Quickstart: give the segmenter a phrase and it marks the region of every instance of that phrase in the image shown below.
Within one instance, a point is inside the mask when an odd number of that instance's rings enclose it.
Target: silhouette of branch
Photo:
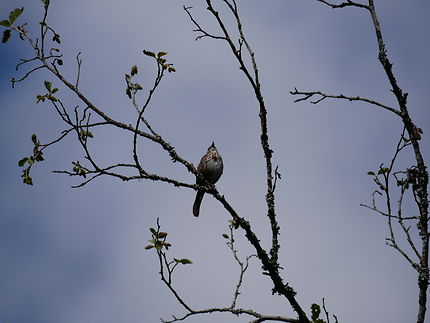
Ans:
[[[194,39],[197,40],[207,37],[215,39],[219,39],[226,40],[226,38],[221,36],[218,36],[211,34],[202,28],[199,24],[194,18],[191,13],[191,11],[192,7],[183,5],[183,8],[185,12],[186,12],[190,19],[193,23],[195,26],[197,28],[192,31],[196,32],[201,34]]]
[[[322,298],[322,302],[323,306],[322,305],[326,318],[326,323],[330,323],[330,317],[329,313],[326,308],[325,301],[325,300],[326,299]],[[332,314],[333,318],[335,319],[335,323],[338,323],[338,320],[336,315]]]
[[[345,1],[347,2],[343,2],[340,4],[333,4],[325,0],[316,0],[329,6],[334,9],[340,8],[351,7],[356,7],[361,8],[368,9],[368,6],[364,5],[360,3],[349,0]]]
[[[124,181],[139,179],[145,179],[169,183],[175,186],[197,189],[196,184],[190,184],[144,170],[140,164],[137,153],[137,139],[141,138],[154,142],[167,152],[173,162],[179,162],[190,172],[197,176],[197,172],[193,164],[182,158],[170,144],[151,127],[150,123],[143,116],[144,109],[150,104],[154,91],[160,83],[165,71],[172,72],[176,70],[162,57],[167,53],[160,52],[156,55],[153,53],[144,51],[145,55],[152,56],[156,59],[158,71],[153,88],[149,92],[147,99],[139,113],[135,126],[114,119],[109,116],[101,109],[92,103],[88,97],[78,89],[79,85],[82,60],[79,52],[76,58],[78,72],[74,84],[67,80],[57,66],[64,63],[59,60],[62,56],[57,48],[53,47],[49,48],[49,55],[44,55],[48,47],[48,33],[52,33],[54,42],[60,43],[60,36],[47,23],[49,0],[44,5],[44,11],[43,18],[40,24],[40,38],[34,41],[24,26],[10,26],[14,31],[18,32],[21,38],[27,40],[34,51],[35,57],[28,59],[22,59],[17,68],[29,63],[37,62],[38,66],[30,69],[19,79],[12,78],[12,85],[25,80],[31,74],[40,70],[47,70],[78,97],[86,108],[81,111],[77,105],[70,113],[62,101],[52,95],[59,89],[54,89],[55,92],[51,92],[51,82],[45,82],[45,86],[49,85],[49,93],[45,95],[39,95],[38,100],[49,100],[58,114],[65,123],[71,127],[62,132],[58,138],[47,144],[37,143],[37,153],[59,142],[68,134],[74,130],[77,136],[78,141],[83,149],[85,159],[90,165],[85,165],[73,161],[73,171],[63,170],[54,172],[74,176],[80,176],[84,178],[82,182],[72,187],[82,187],[102,175],[106,175],[118,178]],[[101,166],[92,155],[88,145],[89,138],[93,138],[90,128],[110,126],[133,134],[133,150],[134,164],[124,163],[118,163],[106,166]],[[150,132],[139,129],[139,125],[142,120]],[[30,164],[26,171],[26,176],[29,176],[30,167],[34,164]],[[93,115],[97,118],[96,122],[89,122]],[[138,170],[138,175],[129,173],[134,170]],[[134,95],[132,103],[137,106]],[[38,161],[44,159],[40,157]]]
[[[372,200],[372,207],[361,203],[361,205],[374,211],[386,217],[390,235],[386,240],[387,245],[395,249],[410,263],[413,268],[417,270],[419,267],[418,263],[411,258],[398,244],[392,219],[396,219],[403,232],[408,243],[418,260],[419,262],[421,260],[421,256],[410,234],[410,227],[405,224],[405,220],[417,220],[420,218],[415,216],[405,217],[402,215],[403,209],[403,201],[405,193],[411,184],[409,179],[401,179],[393,172],[395,163],[401,151],[410,145],[410,141],[405,139],[405,128],[404,128],[396,147],[394,155],[388,167],[382,167],[385,165],[381,164],[377,173],[370,172],[369,174],[373,176],[374,181],[382,191],[385,198],[387,212],[380,210],[375,201],[375,193],[382,195],[379,191],[375,191]],[[397,215],[393,215],[391,199],[392,194],[390,190],[390,180],[393,175],[395,177],[397,186],[400,188],[400,193],[397,204]],[[404,172],[397,172],[397,174],[402,173],[408,173],[408,171]],[[382,176],[382,180],[378,178]]]
[[[290,93],[294,95],[303,95],[296,102],[308,100],[314,96],[320,96],[318,100],[310,102],[316,104],[327,98],[344,99],[351,101],[363,101],[392,112],[401,118],[404,126],[403,134],[399,142],[390,166],[386,168],[381,166],[378,174],[373,174],[375,182],[384,193],[387,211],[380,211],[375,204],[375,192],[373,196],[373,207],[365,206],[388,218],[388,224],[390,235],[386,243],[397,250],[412,266],[418,273],[419,294],[417,323],[424,323],[427,307],[427,294],[430,277],[429,264],[429,248],[430,236],[428,224],[429,218],[428,209],[429,205],[428,196],[428,186],[429,178],[426,166],[421,152],[420,143],[422,130],[414,124],[409,114],[407,103],[408,94],[401,89],[393,71],[393,66],[388,57],[386,48],[373,0],[369,0],[367,5],[348,0],[337,5],[325,0],[316,0],[333,8],[357,7],[367,10],[371,17],[378,46],[378,59],[384,70],[398,105],[396,109],[363,97],[348,97],[341,95],[329,95],[319,91],[303,92],[296,89]],[[391,192],[389,188],[389,178],[393,171],[393,165],[401,149],[405,147],[405,141],[412,146],[416,163],[417,164],[404,171],[408,178],[400,180],[396,178],[397,184],[400,190],[397,205],[397,216],[393,215],[391,208]],[[419,211],[417,219],[417,227],[421,243],[421,250],[419,251],[410,234],[410,227],[406,225],[404,221],[413,219],[416,217],[404,217],[402,213],[403,197],[408,187],[412,185],[412,191],[415,203]],[[415,262],[397,243],[394,233],[392,219],[397,219],[406,239],[414,254],[418,259],[419,263]],[[406,130],[408,138],[404,136]],[[378,176],[383,177],[381,181]]]
[[[319,91],[309,91],[311,92],[298,91],[295,87],[294,91],[290,91],[290,94],[295,95],[301,95],[302,97],[293,101],[296,102],[305,101],[309,100],[312,104],[317,104],[326,99],[326,98],[337,99],[342,99],[350,101],[359,101],[368,103],[389,111],[394,113],[399,116],[402,116],[400,111],[383,104],[371,99],[365,98],[358,96],[350,97],[352,96],[346,96],[342,94],[337,95],[329,94]],[[310,100],[310,99],[316,96],[321,97],[313,101]]]
[[[228,246],[232,253],[235,260],[239,266],[240,268],[239,280],[236,286],[232,302],[230,306],[231,309],[234,309],[236,306],[237,299],[240,294],[240,289],[242,285],[244,275],[247,270],[249,265],[249,261],[252,257],[256,257],[256,255],[251,255],[246,257],[245,261],[240,260],[237,253],[237,250],[234,243],[235,243],[234,234],[235,225],[231,224],[229,226],[230,234],[228,235],[224,235],[224,237],[228,240],[226,244]]]
[[[79,86],[80,76],[81,71],[82,59],[80,58],[81,52],[79,52],[76,57],[77,65],[77,74],[76,79],[75,86],[78,90]]]
[[[252,231],[250,223],[243,218],[239,217],[229,203],[215,190],[212,195],[219,201],[220,201],[233,218],[237,225],[244,229],[246,237],[254,247],[257,253],[257,256],[263,264],[263,268],[271,278],[274,285],[273,292],[285,296],[294,309],[298,314],[300,322],[310,322],[306,314],[297,301],[295,297],[296,294],[292,287],[284,283],[279,273],[280,266],[278,262],[278,258],[279,244],[278,240],[280,228],[276,219],[274,190],[276,186],[276,181],[273,176],[279,176],[273,172],[272,159],[272,151],[270,147],[269,142],[267,119],[267,108],[261,91],[261,87],[259,79],[259,72],[254,53],[244,33],[236,1],[232,0],[225,0],[219,1],[225,4],[234,18],[236,25],[236,30],[239,35],[239,39],[236,43],[231,36],[229,30],[219,12],[215,9],[211,0],[206,0],[207,9],[215,19],[222,32],[223,36],[216,39],[222,39],[227,43],[246,78],[250,84],[253,90],[259,106],[260,130],[260,139],[266,163],[266,173],[267,191],[266,195],[267,211],[267,215],[271,223],[272,237],[272,244],[270,252],[270,256],[261,246],[259,240]],[[209,33],[205,32],[192,16],[190,10],[184,6],[184,8],[191,20],[197,28],[197,31],[207,36]],[[245,61],[244,52],[248,55],[251,62],[250,68]]]
[[[160,269],[159,273],[162,280],[172,293],[180,304],[183,306],[187,313],[181,316],[172,315],[172,319],[160,319],[165,323],[171,323],[185,320],[190,317],[198,315],[214,313],[230,313],[236,316],[243,315],[248,315],[256,318],[253,322],[276,321],[280,322],[299,323],[300,320],[286,317],[261,314],[253,310],[240,308],[236,308],[237,299],[240,294],[240,289],[243,283],[244,275],[249,265],[249,260],[256,255],[247,256],[244,261],[239,259],[235,245],[234,234],[235,224],[229,224],[230,235],[222,235],[228,240],[226,244],[231,251],[234,258],[240,269],[239,279],[234,291],[232,304],[228,307],[212,307],[204,309],[195,310],[190,306],[173,286],[173,272],[183,260],[175,259],[169,262],[165,249],[171,248],[168,242],[166,248],[160,247],[157,251]],[[167,234],[160,235],[160,226],[157,218],[157,228],[155,231],[151,230],[153,238],[151,242],[160,246],[166,245],[165,238]],[[157,236],[164,237],[161,239],[156,239]],[[188,259],[186,263],[191,263]]]

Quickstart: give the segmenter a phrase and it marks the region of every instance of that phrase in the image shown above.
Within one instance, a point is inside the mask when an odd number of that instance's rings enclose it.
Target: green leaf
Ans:
[[[58,43],[59,44],[61,44],[60,36],[59,34],[55,34],[52,39],[54,41]]]
[[[31,139],[32,141],[35,145],[38,144],[37,139],[37,135],[36,134],[32,134]]]
[[[7,20],[1,20],[0,23],[0,25],[6,27],[10,27],[11,25],[11,23]]]
[[[32,179],[30,175],[29,174],[29,168],[27,168],[23,170],[23,172],[21,176],[23,179],[23,183],[29,185],[33,185]]]
[[[151,233],[155,235],[157,234],[157,231],[153,228],[151,226],[150,231]]]
[[[28,159],[29,158],[25,157],[23,158],[18,162],[18,166],[20,167],[24,166]]]
[[[190,260],[185,258],[184,259],[180,259],[179,261],[180,263],[185,265],[186,264],[192,264],[194,263]]]
[[[131,76],[133,76],[137,74],[138,73],[138,69],[136,65],[133,65],[131,69]]]
[[[44,81],[45,88],[51,93],[51,91],[52,83],[48,81]]]
[[[162,247],[163,249],[163,244],[159,241],[156,241],[155,243],[155,247],[157,251],[161,251]]]
[[[12,11],[9,16],[9,21],[11,25],[14,23],[17,18],[21,15],[24,10],[24,7],[20,8],[17,8]]]
[[[63,60],[59,59],[57,61],[58,65],[62,66],[63,64]]]
[[[376,174],[372,171],[367,172],[368,175],[374,175]]]
[[[45,97],[53,102],[57,102],[59,100],[57,98],[51,95],[48,95]]]
[[[5,30],[3,33],[2,39],[2,43],[6,43],[9,39],[11,35],[11,30],[7,29],[9,30]]]
[[[145,50],[143,50],[143,53],[148,56],[153,57],[155,57],[156,56],[154,52],[149,51]]]
[[[36,104],[37,103],[41,102],[40,101],[44,102],[45,100],[45,96],[43,95],[38,95],[37,98]]]
[[[145,250],[148,250],[154,248],[154,245],[147,245],[146,247],[145,245]]]
[[[385,167],[381,168],[380,169],[378,172],[378,175],[384,174],[388,172],[389,172],[389,168]]]
[[[221,235],[224,237],[222,238],[229,239],[229,236],[226,234]]]
[[[33,185],[32,178],[30,176],[26,176],[25,178],[24,176],[23,183],[29,185]]]
[[[55,94],[58,90],[58,88],[54,88],[51,92],[51,94]]]
[[[311,305],[312,316],[311,317],[313,321],[314,319],[314,321],[318,319],[320,314],[321,310],[319,305],[314,303],[314,304]]]
[[[168,53],[166,52],[161,52],[163,51],[159,52],[158,52],[157,56],[160,57],[164,56]]]
[[[38,161],[39,161],[39,162],[44,160],[43,155],[44,154],[40,151],[37,151],[36,155],[35,153],[35,160]]]

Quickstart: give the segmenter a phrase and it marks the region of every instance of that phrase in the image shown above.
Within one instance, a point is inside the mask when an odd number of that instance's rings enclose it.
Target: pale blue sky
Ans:
[[[390,113],[361,104],[327,101],[316,106],[305,103],[294,104],[289,91],[295,88],[365,96],[391,104],[395,102],[377,58],[377,48],[369,16],[360,9],[333,10],[315,1],[248,1],[238,1],[246,34],[255,52],[268,111],[271,145],[275,152],[274,161],[283,176],[277,191],[277,210],[281,231],[283,277],[295,288],[304,307],[325,298],[330,311],[336,314],[341,322],[411,322],[416,318],[417,300],[416,274],[396,252],[385,245],[387,234],[386,220],[359,206],[369,202],[374,187],[366,172],[389,160],[401,131],[401,123]],[[59,134],[63,125],[48,104],[35,104],[36,95],[43,93],[43,80],[57,81],[43,71],[11,90],[9,79],[20,75],[14,70],[18,59],[32,57],[29,48],[14,35],[8,44],[0,46],[1,145],[0,224],[0,320],[9,323],[79,323],[157,322],[159,317],[185,313],[159,279],[156,255],[143,249],[150,237],[149,228],[159,218],[173,245],[170,256],[191,258],[195,264],[177,270],[176,285],[193,309],[229,305],[239,271],[221,237],[227,230],[228,215],[213,198],[204,197],[200,219],[192,216],[193,191],[151,182],[124,183],[112,178],[101,178],[80,189],[69,188],[77,181],[50,171],[71,168],[71,161],[83,160],[83,154],[72,138],[44,153],[47,160],[33,168],[34,187],[22,185],[17,161],[32,150],[31,134],[36,132],[42,141],[49,141]],[[75,54],[82,51],[81,90],[97,105],[114,117],[128,123],[134,122],[135,112],[125,94],[124,74],[135,64],[140,67],[139,78],[146,89],[152,81],[153,65],[141,50],[166,51],[177,72],[166,77],[145,114],[153,125],[177,150],[180,155],[196,164],[211,142],[215,141],[225,163],[224,174],[217,186],[241,215],[249,219],[266,247],[270,242],[269,226],[264,216],[265,172],[263,155],[259,143],[258,107],[249,87],[224,43],[207,39],[194,41],[193,27],[181,5],[192,5],[196,18],[216,34],[217,29],[201,1],[136,0],[116,1],[53,1],[48,21],[62,37],[61,49],[65,52],[63,73],[72,80],[76,75]],[[425,132],[421,143],[425,159],[430,161],[430,151],[427,136],[430,118],[428,110],[430,5],[421,1],[380,1],[376,4],[390,57],[400,85],[408,93],[411,116]],[[270,314],[295,316],[284,300],[270,294],[271,284],[261,273],[259,262],[253,261],[238,306]],[[94,133],[94,150],[100,161],[131,160],[130,139],[111,129]],[[145,164],[151,171],[192,182],[193,178],[180,164],[171,166],[168,155],[152,144],[141,143]],[[30,21],[29,30],[35,31],[42,12],[40,1],[2,0],[0,19],[6,17],[13,8],[25,6],[20,22]],[[247,322],[247,317],[213,316],[191,318],[187,322]],[[72,107],[81,103],[60,86],[59,96]],[[252,252],[238,230],[237,237],[242,257]]]

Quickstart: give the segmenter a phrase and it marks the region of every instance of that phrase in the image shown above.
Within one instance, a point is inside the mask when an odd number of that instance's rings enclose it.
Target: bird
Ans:
[[[214,142],[212,142],[207,151],[202,157],[197,168],[197,172],[209,183],[214,184],[218,181],[221,176],[223,172],[223,161],[221,156],[218,152],[215,146]],[[198,190],[196,196],[193,206],[193,213],[195,217],[199,217],[200,207],[204,194],[204,190]],[[196,183],[198,185],[205,186],[205,181],[197,176]]]

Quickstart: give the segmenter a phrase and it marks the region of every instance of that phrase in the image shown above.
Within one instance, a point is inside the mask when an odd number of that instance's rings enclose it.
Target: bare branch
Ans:
[[[195,20],[190,11],[192,8],[192,7],[184,5],[183,8],[186,12],[190,19],[192,21],[196,28],[192,31],[202,34],[198,36],[197,36],[195,40],[198,40],[207,37],[215,39],[219,39],[226,40],[226,38],[221,36],[218,36],[211,34],[202,28],[196,20]]]
[[[218,312],[230,313],[237,316],[240,315],[249,315],[258,319],[251,322],[276,321],[294,323],[299,323],[300,321],[296,319],[286,317],[265,315],[261,314],[249,309],[244,309],[235,307],[240,288],[243,282],[243,276],[247,269],[249,264],[249,260],[256,255],[247,256],[245,262],[244,262],[239,259],[234,243],[234,231],[235,225],[229,224],[230,234],[227,238],[228,239],[227,244],[240,268],[240,273],[239,280],[236,286],[232,303],[229,307],[213,307],[197,310],[193,310],[190,306],[173,286],[172,282],[173,272],[176,267],[180,262],[180,260],[168,261],[166,253],[163,247],[157,249],[157,253],[159,262],[160,269],[159,273],[162,280],[172,293],[180,304],[186,309],[187,313],[180,317],[173,315],[171,320],[161,319],[162,322],[171,323],[185,320],[189,317],[202,314],[206,314]],[[158,236],[160,229],[159,222],[157,218],[157,229],[155,232],[151,228],[153,239]],[[160,242],[164,243],[165,239]]]
[[[50,142],[45,144],[40,144],[41,148],[40,150],[42,151],[50,146],[59,142],[67,136],[70,132],[74,130],[74,128],[68,128],[70,129],[63,130],[61,135],[56,139]]]
[[[372,207],[368,205],[364,204],[360,204],[360,206],[367,208],[378,213],[383,216],[387,217],[396,218],[394,219],[398,219],[400,218],[398,216],[394,215],[390,215],[380,210],[375,207]],[[412,216],[410,217],[403,217],[399,219],[403,220],[416,220],[419,218],[416,216]]]
[[[326,308],[325,304],[325,300],[326,299],[322,298],[322,304],[324,305],[322,305],[326,318],[327,321],[325,322],[330,323],[330,320],[329,313]]]
[[[240,294],[240,289],[243,282],[243,278],[245,273],[248,268],[249,264],[249,260],[253,257],[258,257],[255,255],[251,255],[246,257],[245,262],[241,261],[237,255],[237,251],[234,244],[235,243],[234,236],[234,225],[230,224],[229,227],[230,231],[230,235],[228,237],[229,241],[226,243],[232,253],[234,258],[238,264],[240,268],[240,273],[238,282],[236,286],[232,302],[230,306],[231,309],[235,308],[236,306],[237,299]]]
[[[272,246],[270,252],[270,258],[267,253],[261,246],[259,240],[255,235],[251,228],[249,222],[239,216],[227,201],[216,190],[212,193],[215,198],[220,201],[239,226],[244,229],[247,238],[257,251],[257,255],[274,284],[273,292],[285,296],[299,316],[301,322],[310,322],[306,314],[295,298],[296,293],[289,285],[284,283],[279,273],[278,252],[280,246],[278,242],[279,230],[279,226],[276,219],[274,189],[273,180],[272,151],[269,144],[268,128],[267,123],[267,110],[261,90],[258,74],[258,70],[254,54],[244,34],[236,3],[234,0],[231,1],[223,0],[230,10],[235,19],[237,30],[240,36],[240,39],[237,45],[233,40],[219,13],[214,8],[211,0],[206,0],[207,8],[213,16],[224,34],[223,40],[227,42],[242,71],[249,82],[253,90],[259,105],[259,113],[261,134],[260,135],[261,145],[264,153],[266,164],[266,175],[267,189],[266,200],[268,211],[267,215],[271,223],[272,235]],[[246,64],[242,55],[243,44],[244,44],[253,65],[249,68]],[[187,12],[192,20],[194,20],[188,10]],[[198,24],[198,28],[202,29]]]
[[[32,69],[25,73],[26,74],[19,79],[11,78],[12,86],[13,89],[15,85],[15,84],[23,81],[34,72],[40,69],[44,68],[43,64],[42,66],[38,66]]]
[[[340,8],[351,7],[356,7],[360,8],[369,9],[368,6],[349,0],[346,1],[339,4],[333,4],[325,0],[316,0],[329,6],[334,9]]]
[[[401,117],[404,127],[403,133],[388,171],[381,174],[384,179],[384,184],[381,183],[376,174],[374,179],[385,195],[387,211],[382,213],[374,204],[371,209],[387,217],[391,237],[386,239],[388,245],[398,250],[401,255],[407,260],[418,273],[419,297],[419,306],[417,323],[424,323],[427,307],[427,291],[430,279],[429,260],[429,253],[430,235],[428,225],[429,218],[428,209],[429,205],[428,196],[428,187],[429,177],[419,143],[421,136],[419,129],[413,122],[409,115],[407,104],[407,98],[408,94],[403,92],[398,83],[393,71],[392,64],[388,57],[379,21],[373,0],[368,0],[368,6],[349,0],[345,1],[339,4],[334,4],[325,0],[316,0],[333,8],[354,7],[364,8],[370,13],[378,46],[378,57],[387,77],[398,104],[398,110],[372,100],[356,97],[351,97],[327,95],[319,91],[309,92],[300,92],[296,90],[290,94],[297,95],[303,95],[295,102],[308,100],[315,95],[321,96],[318,100],[311,102],[316,104],[327,98],[346,99],[352,101],[364,101],[390,111]],[[403,223],[406,218],[402,214],[402,204],[403,198],[409,179],[405,182],[400,183],[400,197],[397,204],[398,209],[397,216],[398,222],[404,233],[409,245],[419,260],[419,265],[398,246],[394,233],[392,221],[394,217],[391,211],[391,193],[389,189],[389,178],[392,171],[394,162],[401,149],[400,144],[403,139],[405,128],[409,136],[410,143],[413,148],[416,165],[409,169],[414,169],[414,177],[412,188],[414,199],[419,211],[419,215],[417,223],[418,232],[421,239],[421,251],[419,252],[409,233],[410,228]],[[409,143],[402,146],[406,147]]]
[[[346,96],[342,94],[337,95],[327,94],[323,92],[319,91],[309,91],[311,92],[298,91],[295,87],[294,91],[290,91],[290,94],[295,95],[299,95],[304,96],[294,101],[295,102],[305,101],[310,99],[315,96],[319,96],[321,97],[314,101],[309,101],[313,104],[317,104],[326,99],[327,98],[338,99],[342,99],[350,101],[360,101],[368,103],[389,111],[394,113],[399,116],[402,116],[400,111],[383,104],[371,99],[365,98],[358,96],[350,97],[352,96]]]
[[[18,71],[19,67],[21,67],[21,66],[26,64],[30,62],[38,60],[38,57],[32,57],[34,58],[26,59],[20,59],[21,62],[17,64],[15,69]]]
[[[251,323],[257,323],[267,321],[272,321],[292,323],[297,323],[301,322],[297,319],[279,316],[275,316],[265,315],[258,313],[252,310],[242,309],[218,308],[207,308],[209,309],[199,310],[193,311],[184,315],[180,317],[172,316],[173,319],[169,320],[160,319],[164,323],[171,323],[185,320],[186,319],[191,316],[202,314],[217,313],[224,313],[228,312],[236,316],[245,314],[258,318],[255,320],[251,321]]]
[[[276,219],[275,204],[275,199],[273,185],[273,180],[272,151],[269,144],[268,128],[267,123],[267,110],[261,90],[261,86],[259,80],[259,74],[254,53],[251,48],[244,34],[236,3],[234,0],[231,3],[226,0],[222,1],[228,6],[236,21],[238,31],[240,36],[239,49],[232,39],[222,19],[219,14],[212,5],[212,1],[207,0],[208,9],[215,18],[223,32],[227,42],[240,66],[240,68],[245,75],[253,89],[257,100],[259,104],[259,113],[261,134],[260,139],[266,162],[266,178],[267,188],[266,201],[268,209],[268,217],[271,223],[272,235],[272,247],[270,251],[272,262],[275,266],[279,266],[277,259],[278,259],[279,241],[278,243],[279,230],[279,226]],[[252,65],[251,69],[247,67],[242,56],[242,44],[244,44],[251,59]],[[304,313],[301,309],[297,308],[300,311]]]
[[[76,89],[80,88],[79,87],[80,76],[82,60],[79,56],[81,55],[81,52],[79,52],[76,57],[77,65],[77,75],[75,85]]]
[[[414,252],[417,258],[421,261],[421,256],[417,249],[417,248],[411,237],[410,232],[410,226],[407,227],[403,221],[407,219],[402,216],[402,209],[403,209],[402,205],[404,194],[406,190],[405,186],[404,185],[401,189],[400,197],[398,203],[398,222],[402,229],[411,248]],[[412,218],[418,219],[418,217],[414,217]]]

